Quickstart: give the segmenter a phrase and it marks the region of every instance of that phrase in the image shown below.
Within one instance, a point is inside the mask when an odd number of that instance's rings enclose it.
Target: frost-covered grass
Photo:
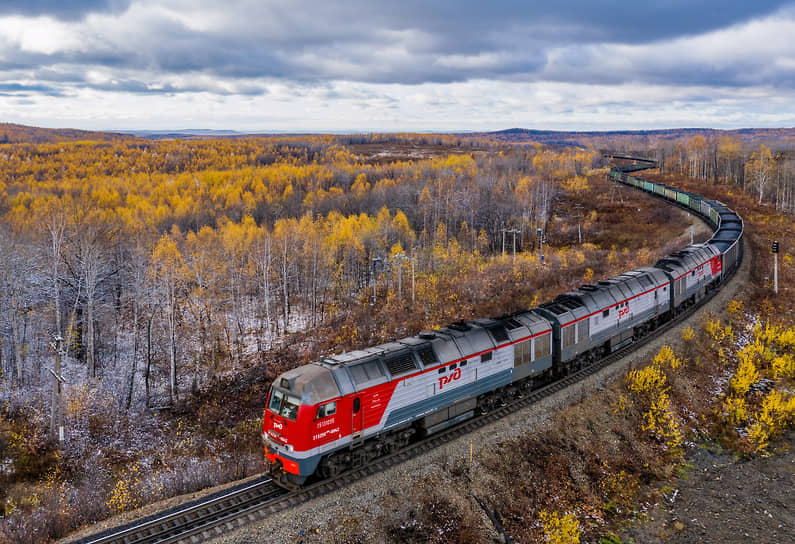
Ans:
[[[258,439],[259,420],[245,421],[230,428],[219,429],[213,422],[197,421],[173,414],[164,416],[152,413],[122,410],[112,394],[95,384],[84,384],[66,389],[65,440],[61,447],[47,436],[48,415],[43,397],[31,398],[30,394],[7,397],[0,415],[0,429],[6,440],[0,444],[4,469],[0,478],[3,489],[2,504],[4,516],[0,520],[0,542],[41,542],[60,537],[81,526],[151,502],[245,477],[262,470]]]

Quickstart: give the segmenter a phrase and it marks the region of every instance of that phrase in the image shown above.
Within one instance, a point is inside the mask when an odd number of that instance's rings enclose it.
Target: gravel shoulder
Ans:
[[[679,478],[669,484],[666,501],[647,513],[647,522],[627,528],[620,536],[625,543],[659,544],[666,542],[689,544],[716,542],[728,544],[753,542],[775,544],[795,541],[795,454],[792,448],[795,430],[791,430],[779,441],[771,456],[746,459],[737,458],[715,446],[706,445],[690,450]]]

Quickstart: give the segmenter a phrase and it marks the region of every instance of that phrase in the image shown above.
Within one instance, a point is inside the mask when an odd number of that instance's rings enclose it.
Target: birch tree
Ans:
[[[17,235],[9,229],[0,226],[0,291],[0,308],[9,322],[11,330],[11,340],[14,360],[13,369],[14,378],[18,384],[22,385],[25,380],[25,366],[27,355],[26,339],[27,317],[30,307],[30,298],[32,285],[31,276],[32,268],[36,266],[36,258],[29,250],[28,246],[20,242]]]
[[[767,185],[774,179],[775,173],[775,164],[770,150],[764,144],[760,144],[759,150],[754,152],[745,167],[746,176],[758,192],[758,204],[761,204],[764,196]]]
[[[166,319],[168,339],[169,377],[169,398],[172,405],[178,403],[177,366],[177,316],[180,291],[182,289],[184,260],[174,239],[170,234],[164,234],[158,242],[152,253],[150,269],[150,275],[159,287],[161,296],[161,303]]]

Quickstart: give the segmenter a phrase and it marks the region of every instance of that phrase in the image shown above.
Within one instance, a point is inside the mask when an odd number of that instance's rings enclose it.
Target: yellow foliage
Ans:
[[[732,425],[739,425],[746,420],[746,403],[744,398],[732,397],[730,396],[725,399],[723,405],[723,411],[729,421]]]
[[[791,350],[795,350],[795,327],[792,327],[783,331],[778,335],[776,339],[776,343],[783,348]]]
[[[614,406],[613,413],[624,412],[628,407],[629,403],[629,399],[624,395],[620,394]]]
[[[739,397],[745,395],[751,386],[759,380],[759,374],[754,363],[754,356],[758,352],[754,349],[749,350],[748,348],[756,344],[751,344],[738,353],[738,358],[740,362],[736,371],[730,382],[730,386],[735,395]]]
[[[638,394],[649,395],[653,395],[659,391],[665,391],[666,377],[658,365],[652,364],[642,369],[629,371],[628,376],[629,388],[631,392]]]
[[[637,476],[633,474],[629,474],[622,469],[620,472],[607,475],[600,483],[599,486],[610,501],[625,506],[629,506],[639,489],[640,483]]]
[[[771,439],[779,435],[787,426],[792,424],[795,417],[795,396],[786,394],[773,389],[763,400],[761,409],[757,416],[756,421],[749,427],[749,440],[753,446],[755,451],[761,451],[767,448]]]
[[[91,402],[92,391],[90,385],[86,383],[83,383],[66,389],[66,407],[65,414],[67,418],[77,417],[86,412]]]
[[[663,345],[657,355],[652,362],[660,367],[668,366],[674,370],[681,366],[682,360],[676,357],[671,347],[667,345]],[[684,330],[683,335],[684,337]]]
[[[571,513],[560,516],[558,513],[542,510],[539,514],[539,519],[542,523],[545,540],[548,544],[579,544],[581,531],[577,518]]]
[[[107,506],[116,513],[120,513],[137,507],[142,504],[142,499],[140,491],[141,479],[139,464],[135,463],[123,471],[119,476],[109,498],[106,502]]]
[[[572,193],[579,195],[588,189],[589,186],[587,178],[584,176],[575,176],[564,179],[561,183],[562,186],[567,192]]]
[[[788,354],[782,356],[778,356],[774,358],[771,365],[774,379],[777,379],[781,377],[795,378],[795,356]]]
[[[651,433],[663,442],[672,450],[677,450],[684,440],[683,434],[670,407],[670,399],[668,395],[667,378],[662,368],[667,365],[673,371],[681,365],[681,360],[677,358],[669,346],[663,346],[651,364],[641,369],[630,371],[627,376],[628,387],[643,410],[643,430]]]
[[[360,173],[356,178],[351,188],[356,195],[361,197],[365,195],[370,189],[371,185],[367,182],[365,173]]]
[[[709,319],[705,325],[705,329],[712,338],[713,340],[713,348],[720,344],[725,340],[730,340],[732,337],[732,332],[731,325],[722,326],[719,320],[715,320]]]
[[[728,304],[727,308],[729,313],[734,318],[739,318],[744,310],[744,305],[742,301],[736,300],[731,300]]]

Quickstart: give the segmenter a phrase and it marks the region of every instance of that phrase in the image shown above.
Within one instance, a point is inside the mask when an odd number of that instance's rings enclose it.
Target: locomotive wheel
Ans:
[[[349,461],[344,453],[334,453],[322,459],[319,468],[319,473],[323,479],[334,478],[349,468]]]
[[[489,412],[494,409],[497,403],[496,395],[492,394],[488,394],[478,401],[478,407],[481,413],[485,414]]]

